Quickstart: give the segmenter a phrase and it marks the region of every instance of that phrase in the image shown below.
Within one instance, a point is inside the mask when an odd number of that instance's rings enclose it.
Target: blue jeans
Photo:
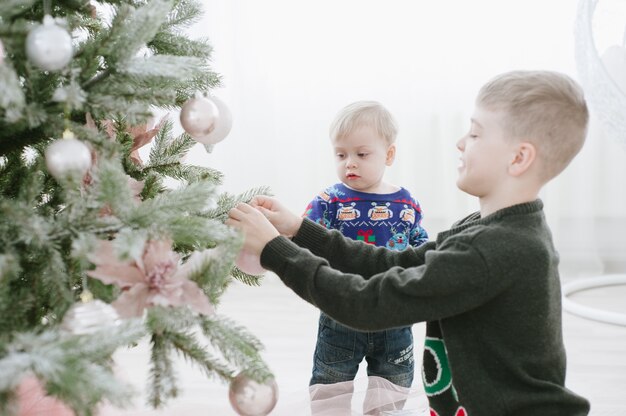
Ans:
[[[398,386],[407,387],[411,386],[414,374],[413,339],[411,327],[398,328],[374,332],[363,332],[357,331],[340,324],[323,313],[320,315],[317,342],[314,357],[313,373],[309,385],[320,384],[330,384],[353,380],[357,373],[359,365],[364,357],[367,362],[367,376],[376,376],[384,378]]]

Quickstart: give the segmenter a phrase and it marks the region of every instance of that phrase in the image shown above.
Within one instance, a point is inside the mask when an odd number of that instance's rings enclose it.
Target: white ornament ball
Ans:
[[[85,302],[79,302],[71,306],[64,316],[61,327],[64,331],[74,334],[90,334],[105,329],[119,325],[121,321],[119,316],[115,309],[110,305],[98,299]]]
[[[46,165],[50,174],[58,180],[64,179],[68,177],[80,177],[84,176],[91,166],[92,162],[91,152],[88,146],[81,141],[73,138],[65,138],[61,139],[57,139],[48,146],[45,151],[45,155]]]
[[[265,273],[266,271],[261,265],[259,256],[251,253],[243,248],[239,253],[235,261],[235,265],[243,272],[251,275],[260,275]]]
[[[602,61],[607,72],[621,91],[626,95],[626,48],[618,45],[614,45],[607,48],[607,49],[602,56]]]
[[[216,117],[219,111],[217,107],[213,101],[205,97],[199,96],[188,99],[181,109],[180,116],[180,122],[185,131],[196,140],[201,137],[209,135],[214,130]]]
[[[278,398],[278,386],[273,378],[268,380],[263,384],[258,383],[241,372],[231,381],[229,391],[229,399],[232,407],[240,416],[264,416],[270,413],[276,405]]]
[[[51,71],[56,71],[65,67],[70,61],[73,55],[72,40],[70,35],[67,30],[56,24],[51,16],[46,15],[42,24],[31,30],[28,35],[26,41],[26,50],[28,58],[31,62],[42,70]]]
[[[229,108],[222,100],[214,96],[209,97],[214,103],[218,111],[215,117],[214,128],[210,134],[196,138],[197,141],[206,145],[212,145],[224,140],[229,133],[232,127],[232,114]]]

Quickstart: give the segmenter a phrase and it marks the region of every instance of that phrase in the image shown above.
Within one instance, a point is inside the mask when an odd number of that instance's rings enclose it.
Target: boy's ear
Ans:
[[[537,155],[536,149],[534,145],[528,142],[521,142],[516,145],[514,156],[511,162],[510,161],[509,172],[510,174],[515,177],[519,176],[525,172],[529,169],[536,159]]]
[[[396,148],[395,144],[391,144],[393,145],[390,145],[387,151],[386,160],[386,164],[387,166],[391,166],[391,165],[395,159],[396,149]]]

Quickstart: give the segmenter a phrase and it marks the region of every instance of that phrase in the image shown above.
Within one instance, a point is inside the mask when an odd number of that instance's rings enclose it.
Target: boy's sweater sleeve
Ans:
[[[294,243],[301,247],[306,248],[314,254],[327,260],[330,266],[342,272],[358,274],[366,279],[374,275],[385,271],[394,266],[408,267],[423,264],[426,252],[434,247],[434,243],[430,244],[425,244],[419,247],[411,247],[404,251],[396,251],[369,244],[346,237],[337,230],[329,230],[304,218],[301,228],[293,238]]]
[[[410,325],[417,322],[441,319],[473,308],[495,294],[489,292],[490,285],[486,285],[489,275],[483,256],[470,245],[460,241],[449,241],[440,249],[423,251],[424,262],[416,261],[417,266],[391,266],[367,279],[358,274],[345,273],[330,266],[328,261],[314,254],[326,254],[333,259],[338,252],[352,264],[360,262],[368,263],[370,259],[378,256],[387,264],[391,263],[387,258],[396,258],[408,251],[416,251],[420,249],[409,249],[399,253],[389,252],[383,257],[378,250],[366,244],[361,245],[339,238],[342,234],[304,227],[297,240],[312,251],[304,250],[286,237],[277,237],[268,243],[261,254],[261,263],[267,269],[276,273],[284,283],[305,300],[314,305],[337,321],[359,330],[372,331]]]

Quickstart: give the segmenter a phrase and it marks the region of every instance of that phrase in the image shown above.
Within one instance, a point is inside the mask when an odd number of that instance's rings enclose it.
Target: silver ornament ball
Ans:
[[[89,147],[81,141],[73,138],[58,139],[53,142],[46,148],[45,155],[46,165],[50,174],[58,180],[64,179],[68,177],[82,177],[88,170],[91,167],[92,161],[91,153]]]
[[[212,95],[209,99],[213,101],[218,111],[215,117],[214,126],[213,130],[208,135],[195,138],[195,140],[206,145],[213,145],[223,140],[229,133],[232,127],[232,114],[227,105],[222,100]]]
[[[214,130],[216,117],[219,111],[215,103],[206,97],[197,96],[187,100],[181,109],[180,116],[180,122],[185,131],[196,140],[200,137],[207,136]]]
[[[28,58],[33,64],[43,70],[50,71],[57,71],[63,68],[70,62],[73,52],[71,37],[67,30],[56,24],[51,16],[45,15],[43,24],[38,26],[30,31],[26,40],[26,50]]]
[[[263,384],[256,382],[242,372],[231,381],[229,389],[229,399],[232,407],[240,416],[265,416],[271,412],[277,403],[278,397],[278,386],[273,378],[268,380]]]
[[[69,333],[79,335],[92,333],[119,325],[121,321],[119,315],[112,306],[98,299],[85,302],[81,301],[71,306],[64,316],[63,320],[60,328]]]

